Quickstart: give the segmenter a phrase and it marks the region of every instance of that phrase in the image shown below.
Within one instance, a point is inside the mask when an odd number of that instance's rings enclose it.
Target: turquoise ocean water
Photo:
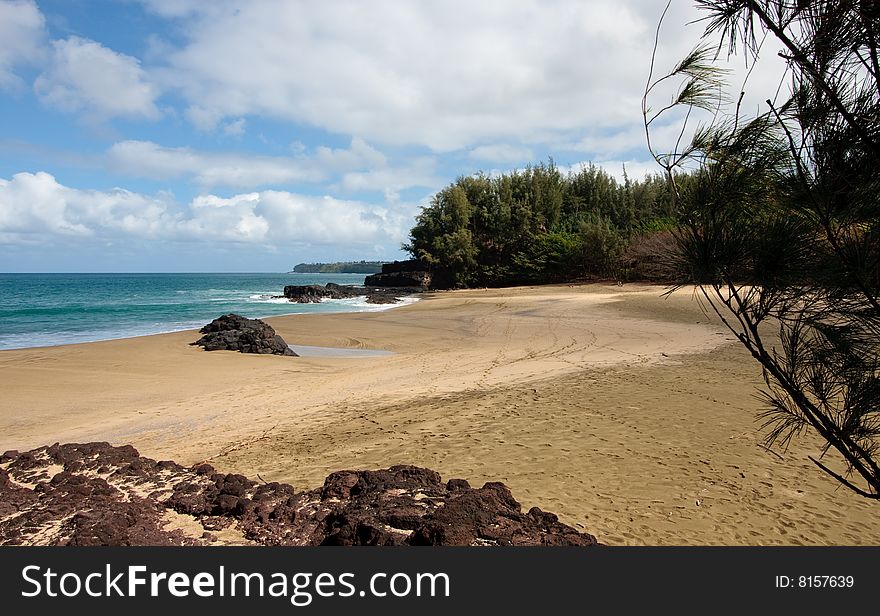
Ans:
[[[366,304],[365,298],[325,301],[319,304],[296,304],[272,296],[280,296],[286,284],[363,284],[364,274],[211,274],[0,274],[0,349],[8,349],[66,344],[128,337],[197,328],[223,314],[234,312],[253,318],[285,314],[368,311],[387,310],[391,306]]]

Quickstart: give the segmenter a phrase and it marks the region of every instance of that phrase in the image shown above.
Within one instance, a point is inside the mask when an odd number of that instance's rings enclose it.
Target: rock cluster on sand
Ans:
[[[596,539],[559,522],[556,516],[534,508],[524,513],[505,485],[491,482],[476,490],[463,480],[441,481],[440,475],[432,470],[410,466],[396,466],[380,471],[342,471],[329,474],[321,488],[297,493],[290,484],[253,482],[244,476],[218,473],[207,463],[186,468],[173,462],[159,462],[140,456],[132,446],[114,447],[106,443],[52,445],[22,453],[8,452],[0,456],[0,545],[198,545],[221,544],[296,545],[596,545]]]
[[[238,351],[245,353],[270,354],[296,356],[281,336],[277,335],[275,331],[271,326],[259,319],[249,319],[237,314],[227,314],[214,320],[199,331],[205,335],[192,344],[204,347],[206,351],[225,350]]]
[[[348,285],[341,285],[334,283],[329,283],[325,285],[288,285],[284,287],[283,296],[293,303],[318,303],[325,299],[343,299],[366,296],[366,302],[373,304],[393,304],[399,302],[400,290],[393,290],[377,288],[359,287]]]

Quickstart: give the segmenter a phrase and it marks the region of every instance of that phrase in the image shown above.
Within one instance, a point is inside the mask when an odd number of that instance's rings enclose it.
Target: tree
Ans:
[[[474,273],[476,253],[472,230],[474,208],[460,182],[441,191],[433,198],[431,206],[423,209],[417,218],[416,224],[411,231],[411,243],[404,247],[416,258],[431,266],[452,285],[470,283]]]
[[[696,283],[709,305],[762,367],[766,386],[762,393],[766,408],[762,415],[768,445],[784,445],[808,428],[822,437],[826,444],[818,458],[809,458],[820,468],[860,496],[880,499],[880,222],[880,53],[880,3],[870,0],[697,0],[707,24],[701,45],[668,74],[648,80],[643,105],[646,133],[655,158],[664,169],[682,219],[676,235],[680,283]],[[791,79],[784,99],[768,98],[766,111],[753,118],[743,118],[738,102],[732,111],[721,103],[722,74],[713,64],[717,51],[745,55],[749,62],[759,62],[765,39],[777,42]],[[668,152],[659,152],[650,141],[652,124],[661,114],[680,107],[713,111],[713,121],[697,129],[689,142],[680,141]],[[676,79],[682,84],[668,105],[653,113],[648,104],[659,84]],[[697,167],[689,182],[678,183],[679,169]],[[832,451],[838,456],[834,462],[825,458]]]
[[[530,165],[524,169],[492,176],[481,173],[460,177],[435,195],[428,206],[423,208],[410,232],[410,242],[402,248],[432,269],[436,286],[477,285],[503,285],[556,282],[593,276],[616,277],[625,272],[619,261],[625,245],[633,239],[667,231],[671,225],[672,201],[668,187],[661,175],[634,181],[626,177],[622,185],[601,168],[591,165],[563,175],[551,160],[547,163]],[[656,243],[640,242],[645,249]]]
[[[584,270],[602,276],[616,278],[620,277],[618,262],[625,245],[623,238],[607,218],[597,216],[581,222],[579,233],[581,241],[581,258]]]

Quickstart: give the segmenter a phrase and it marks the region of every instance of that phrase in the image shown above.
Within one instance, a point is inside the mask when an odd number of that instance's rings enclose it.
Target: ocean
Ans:
[[[364,297],[339,300],[326,300],[318,304],[296,304],[275,296],[282,295],[284,285],[325,284],[329,282],[353,285],[363,284],[365,276],[361,274],[182,273],[178,274],[145,274],[0,274],[0,350],[86,342],[122,338],[198,328],[217,317],[232,312],[252,318],[301,313],[351,312],[387,310],[394,305],[367,305]]]

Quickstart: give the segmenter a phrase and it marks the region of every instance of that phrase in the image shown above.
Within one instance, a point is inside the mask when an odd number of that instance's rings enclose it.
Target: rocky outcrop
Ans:
[[[382,265],[381,273],[414,272],[420,272],[427,271],[428,269],[427,265],[422,261],[415,259],[409,259],[411,260],[389,262]]]
[[[227,314],[214,320],[199,331],[205,335],[192,344],[204,347],[208,351],[223,350],[238,351],[244,353],[271,354],[292,356],[296,355],[270,325],[259,319],[249,319],[237,314]]]
[[[368,276],[365,280],[365,284],[380,287],[405,288],[419,288],[426,289],[430,287],[432,282],[432,276],[428,271],[421,272],[399,272],[375,274]]]
[[[400,291],[381,288],[360,287],[347,285],[339,285],[332,282],[325,285],[288,285],[284,287],[283,296],[292,302],[299,303],[318,303],[326,299],[343,299],[366,296],[366,302],[373,304],[391,304],[398,303],[401,295]]]
[[[596,539],[559,522],[556,516],[534,508],[524,513],[505,485],[492,482],[476,489],[458,478],[444,483],[437,472],[412,466],[398,466],[376,471],[341,471],[330,474],[320,489],[297,492],[289,484],[254,482],[241,475],[218,473],[207,463],[187,468],[169,461],[160,462],[140,456],[132,446],[114,447],[106,443],[52,445],[22,453],[11,451],[0,456],[0,545],[439,545],[596,545]]]
[[[391,263],[387,263],[382,266],[382,273],[366,276],[365,285],[387,288],[403,288],[407,287],[411,288],[428,289],[432,283],[432,275],[423,262],[417,260],[397,261]]]
[[[362,296],[366,294],[366,290],[359,287],[340,285],[333,283],[329,283],[325,285],[288,285],[284,287],[283,296],[293,302],[302,303],[318,303],[324,299],[342,299]]]
[[[366,303],[371,304],[381,305],[396,304],[401,300],[393,295],[385,293],[370,293],[366,299]]]

